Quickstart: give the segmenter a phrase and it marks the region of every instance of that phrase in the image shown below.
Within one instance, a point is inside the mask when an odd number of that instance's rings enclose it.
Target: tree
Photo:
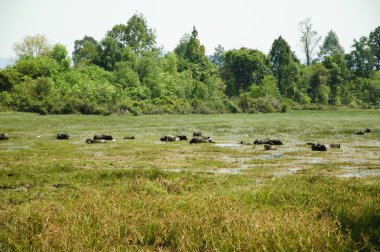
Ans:
[[[156,41],[155,42],[156,36],[154,30],[149,29],[146,21],[142,14],[139,15],[135,14],[128,21],[126,25],[122,24],[115,25],[109,32],[108,30],[106,37],[114,39],[117,43],[120,48],[123,49],[129,47],[136,53],[140,53],[144,51],[150,50],[154,48]]]
[[[350,52],[350,54],[346,55],[347,60],[348,64],[350,70],[354,73],[355,77],[371,78],[374,68],[375,70],[376,60],[369,46],[367,37],[362,37],[358,40],[354,40],[353,48],[355,49]]]
[[[223,47],[219,44],[215,49],[214,53],[211,57],[210,55],[210,61],[219,67],[223,66],[224,64],[225,51]]]
[[[328,72],[326,68],[322,65],[322,64],[318,63],[312,66],[311,67],[311,76],[310,81],[312,100],[315,102],[324,103],[322,104],[327,104],[329,99],[330,91],[329,87],[327,86]]]
[[[260,51],[246,48],[242,48],[238,50],[231,50],[226,52],[225,57],[225,63],[224,67],[223,72],[224,77],[227,82],[227,94],[230,96],[238,96],[242,92],[246,92],[252,84],[261,84],[264,77],[266,75],[270,72],[269,65],[269,59]]]
[[[335,32],[331,30],[330,30],[325,38],[321,47],[320,46],[320,51],[318,55],[321,60],[325,59],[323,57],[335,55],[337,54],[342,55],[344,54],[344,50],[342,46],[340,45],[339,40]]]
[[[89,36],[84,36],[83,39],[74,41],[74,46],[73,57],[74,66],[84,66],[94,62],[97,55],[98,49],[98,43],[93,37]]]
[[[98,47],[98,52],[95,61],[96,64],[106,70],[111,71],[115,69],[116,63],[122,61],[123,51],[118,44],[117,41],[110,37],[107,37],[102,40],[101,41]]]
[[[377,60],[376,65],[376,69],[379,70],[380,70],[380,26],[378,26],[375,30],[370,33],[368,42],[370,47],[373,54],[376,58]]]
[[[299,23],[299,28],[301,33],[301,37],[300,40],[302,44],[302,47],[305,53],[306,57],[306,61],[307,65],[311,64],[314,51],[321,39],[321,35],[320,37],[317,32],[313,30],[310,17],[308,18],[303,21]]]
[[[53,58],[60,66],[62,71],[67,71],[70,67],[70,58],[68,57],[68,53],[66,47],[60,44],[56,44],[53,48],[50,54],[51,58]]]
[[[132,47],[135,52],[138,52],[150,50],[154,48],[156,41],[156,35],[154,30],[148,28],[146,20],[142,14],[138,15],[136,14],[131,17],[127,23],[126,30],[126,41],[128,46]]]
[[[272,47],[269,54],[269,60],[270,58],[273,73],[277,80],[277,85],[282,95],[288,97],[292,97],[293,93],[294,84],[298,77],[299,73],[298,60],[293,52],[292,52],[290,47],[286,41],[280,36],[273,42]]]
[[[27,36],[23,38],[22,42],[18,43],[15,43],[14,48],[16,55],[20,58],[25,56],[38,57],[42,55],[47,55],[50,51],[50,47],[48,44],[47,38],[43,35],[39,34],[37,34],[33,36]]]

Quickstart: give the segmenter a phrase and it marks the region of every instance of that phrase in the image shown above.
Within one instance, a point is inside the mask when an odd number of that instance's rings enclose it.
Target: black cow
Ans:
[[[254,144],[261,144],[276,145],[283,145],[282,141],[274,139],[268,139],[260,140],[256,139],[254,142]]]
[[[133,136],[126,136],[122,139],[125,139],[132,140],[136,138]]]
[[[311,147],[312,150],[315,151],[327,151],[327,146],[323,144],[315,143],[317,144],[312,144]]]
[[[56,139],[61,140],[65,140],[70,138],[70,135],[66,133],[60,133],[56,134]]]
[[[176,136],[167,135],[169,136],[164,135],[166,136],[162,136],[160,139],[161,141],[166,142],[172,142],[181,141],[179,140],[181,139]]]
[[[9,135],[6,133],[0,133],[0,140],[9,140]]]
[[[194,137],[190,140],[189,144],[190,142],[190,144],[197,143],[215,143],[214,139],[210,137],[198,136]]]
[[[107,135],[95,134],[93,138],[93,140],[114,140],[112,136],[111,135]]]
[[[86,138],[86,142],[87,144],[100,143],[107,143],[107,141],[103,139],[92,139],[88,138],[87,140]]]
[[[203,134],[199,131],[200,132],[195,132],[193,133],[193,137],[201,137],[202,135]]]
[[[371,133],[375,130],[368,128],[363,131],[366,133]]]
[[[358,135],[364,135],[365,134],[364,131],[359,131],[354,134]]]
[[[179,140],[183,141],[181,140],[186,140],[187,141],[188,140],[186,135],[178,135],[176,136],[180,139]]]

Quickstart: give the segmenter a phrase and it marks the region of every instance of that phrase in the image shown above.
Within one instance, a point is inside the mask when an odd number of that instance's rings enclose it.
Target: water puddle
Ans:
[[[341,178],[362,178],[370,176],[380,176],[380,170],[378,169],[369,169],[351,168],[345,168],[344,171],[346,173],[336,175],[336,177]]]
[[[215,146],[229,148],[236,148],[241,146],[241,144],[233,143],[216,143]]]
[[[302,168],[290,168],[284,171],[274,172],[273,175],[276,176],[283,176],[297,173],[297,172],[305,170]]]

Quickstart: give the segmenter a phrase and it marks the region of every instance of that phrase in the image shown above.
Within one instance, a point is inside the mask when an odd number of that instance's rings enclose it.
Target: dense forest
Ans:
[[[79,113],[92,114],[131,113],[135,114],[176,113],[192,113],[285,112],[289,109],[316,109],[339,106],[372,108],[380,106],[380,25],[367,36],[353,41],[352,52],[344,52],[335,31],[331,31],[322,39],[313,28],[309,18],[299,23],[300,41],[304,50],[306,61],[303,65],[282,36],[274,40],[268,55],[256,49],[245,48],[226,50],[219,44],[213,55],[207,56],[204,47],[198,37],[197,28],[183,35],[173,52],[165,52],[156,45],[156,35],[154,30],[150,28],[142,14],[135,14],[124,24],[114,25],[99,42],[89,35],[75,41],[72,57],[68,55],[67,48],[61,44],[49,45],[44,35],[27,36],[20,42],[15,44],[14,49],[18,58],[14,65],[0,70],[0,111],[12,110],[53,114]]]

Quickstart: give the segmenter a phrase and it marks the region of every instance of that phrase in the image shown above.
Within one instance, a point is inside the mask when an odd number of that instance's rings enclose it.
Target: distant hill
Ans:
[[[6,66],[13,65],[15,62],[15,60],[11,58],[0,58],[0,69],[2,69],[6,67]]]

